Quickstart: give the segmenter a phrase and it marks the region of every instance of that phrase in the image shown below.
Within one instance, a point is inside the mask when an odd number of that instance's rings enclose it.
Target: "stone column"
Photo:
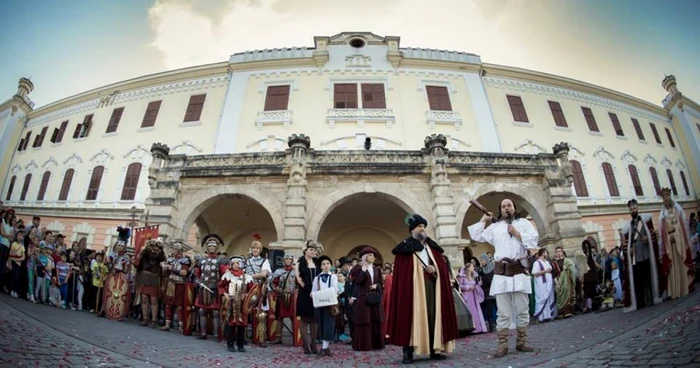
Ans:
[[[281,246],[286,252],[294,253],[300,255],[303,247],[306,243],[307,218],[306,217],[307,210],[306,191],[307,187],[306,172],[306,164],[310,150],[311,139],[303,134],[293,134],[288,138],[289,178],[287,182],[287,194],[284,209],[284,233]],[[280,244],[272,244],[271,247],[278,247]]]
[[[552,254],[555,247],[561,246],[572,255],[578,249],[586,233],[581,221],[581,215],[577,206],[577,199],[572,189],[573,175],[568,156],[569,150],[569,144],[561,141],[552,148],[559,161],[559,166],[556,170],[546,171],[545,176],[545,193],[548,202],[547,206],[548,218],[553,235],[552,240],[545,245]]]
[[[434,230],[436,241],[445,249],[445,253],[449,258],[452,265],[461,264],[462,260],[458,246],[460,242],[456,229],[456,219],[454,199],[452,192],[451,184],[446,171],[448,157],[446,153],[446,138],[441,134],[433,134],[425,138],[425,148],[430,163],[431,173],[430,188],[432,196],[433,202],[432,210],[435,217],[435,223],[431,225]]]
[[[148,214],[149,223],[159,225],[159,233],[167,237],[175,239],[187,239],[187,230],[177,229],[172,217],[175,207],[178,193],[179,181],[179,170],[172,170],[172,166],[181,166],[182,162],[177,160],[173,161],[169,155],[169,147],[161,143],[154,143],[151,148],[151,152],[153,159],[148,170],[148,182],[150,189],[149,197],[145,201],[146,211],[143,212]],[[146,218],[142,216],[142,222]]]

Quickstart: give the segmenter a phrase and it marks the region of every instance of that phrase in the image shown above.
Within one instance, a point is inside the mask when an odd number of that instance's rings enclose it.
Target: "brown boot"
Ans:
[[[494,358],[500,358],[504,356],[508,353],[508,345],[509,329],[502,329],[497,331],[498,350],[494,354]]]
[[[517,331],[516,344],[516,350],[520,351],[521,352],[534,352],[534,349],[528,345],[527,340],[527,327],[519,327],[515,330]]]

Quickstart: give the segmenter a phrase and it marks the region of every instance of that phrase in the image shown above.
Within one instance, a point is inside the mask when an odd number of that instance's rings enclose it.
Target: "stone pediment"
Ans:
[[[347,44],[351,39],[356,38],[361,38],[367,42],[367,44],[385,44],[385,38],[381,36],[374,34],[370,32],[343,32],[330,37],[329,45]]]

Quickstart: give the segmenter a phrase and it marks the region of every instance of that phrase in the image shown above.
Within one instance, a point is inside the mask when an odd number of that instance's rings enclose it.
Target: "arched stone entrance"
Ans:
[[[361,259],[359,253],[366,247],[372,248],[377,254],[377,258],[376,256],[374,264],[381,267],[384,263],[383,259],[384,259],[382,254],[381,253],[381,252],[374,247],[370,245],[358,245],[349,251],[346,256],[352,259],[357,259],[359,262]]]
[[[335,205],[321,223],[318,239],[323,245],[325,253],[334,260],[346,255],[361,244],[371,244],[380,254],[383,261],[389,262],[393,261],[392,249],[399,241],[407,236],[408,232],[403,220],[410,211],[409,207],[398,198],[380,193],[359,193],[346,197]]]
[[[258,233],[262,238],[261,242],[266,246],[271,242],[277,241],[277,233],[274,222],[270,213],[262,204],[250,197],[239,194],[225,194],[202,202],[185,222],[191,224],[187,231],[189,232],[196,226],[199,230],[199,238],[208,233],[215,233],[221,236],[225,244],[220,251],[228,256],[237,255],[247,256],[253,238],[253,234]],[[195,244],[193,249],[200,250],[200,244]]]

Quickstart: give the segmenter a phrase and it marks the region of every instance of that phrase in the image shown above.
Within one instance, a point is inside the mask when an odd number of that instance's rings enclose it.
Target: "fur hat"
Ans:
[[[421,216],[417,214],[412,214],[414,215],[409,215],[405,218],[404,222],[408,227],[410,233],[414,229],[419,225],[422,224],[426,227],[428,226],[427,220]]]
[[[376,258],[377,254],[377,253],[373,248],[369,247],[365,247],[359,252],[360,257],[364,256],[366,254],[373,254]]]

